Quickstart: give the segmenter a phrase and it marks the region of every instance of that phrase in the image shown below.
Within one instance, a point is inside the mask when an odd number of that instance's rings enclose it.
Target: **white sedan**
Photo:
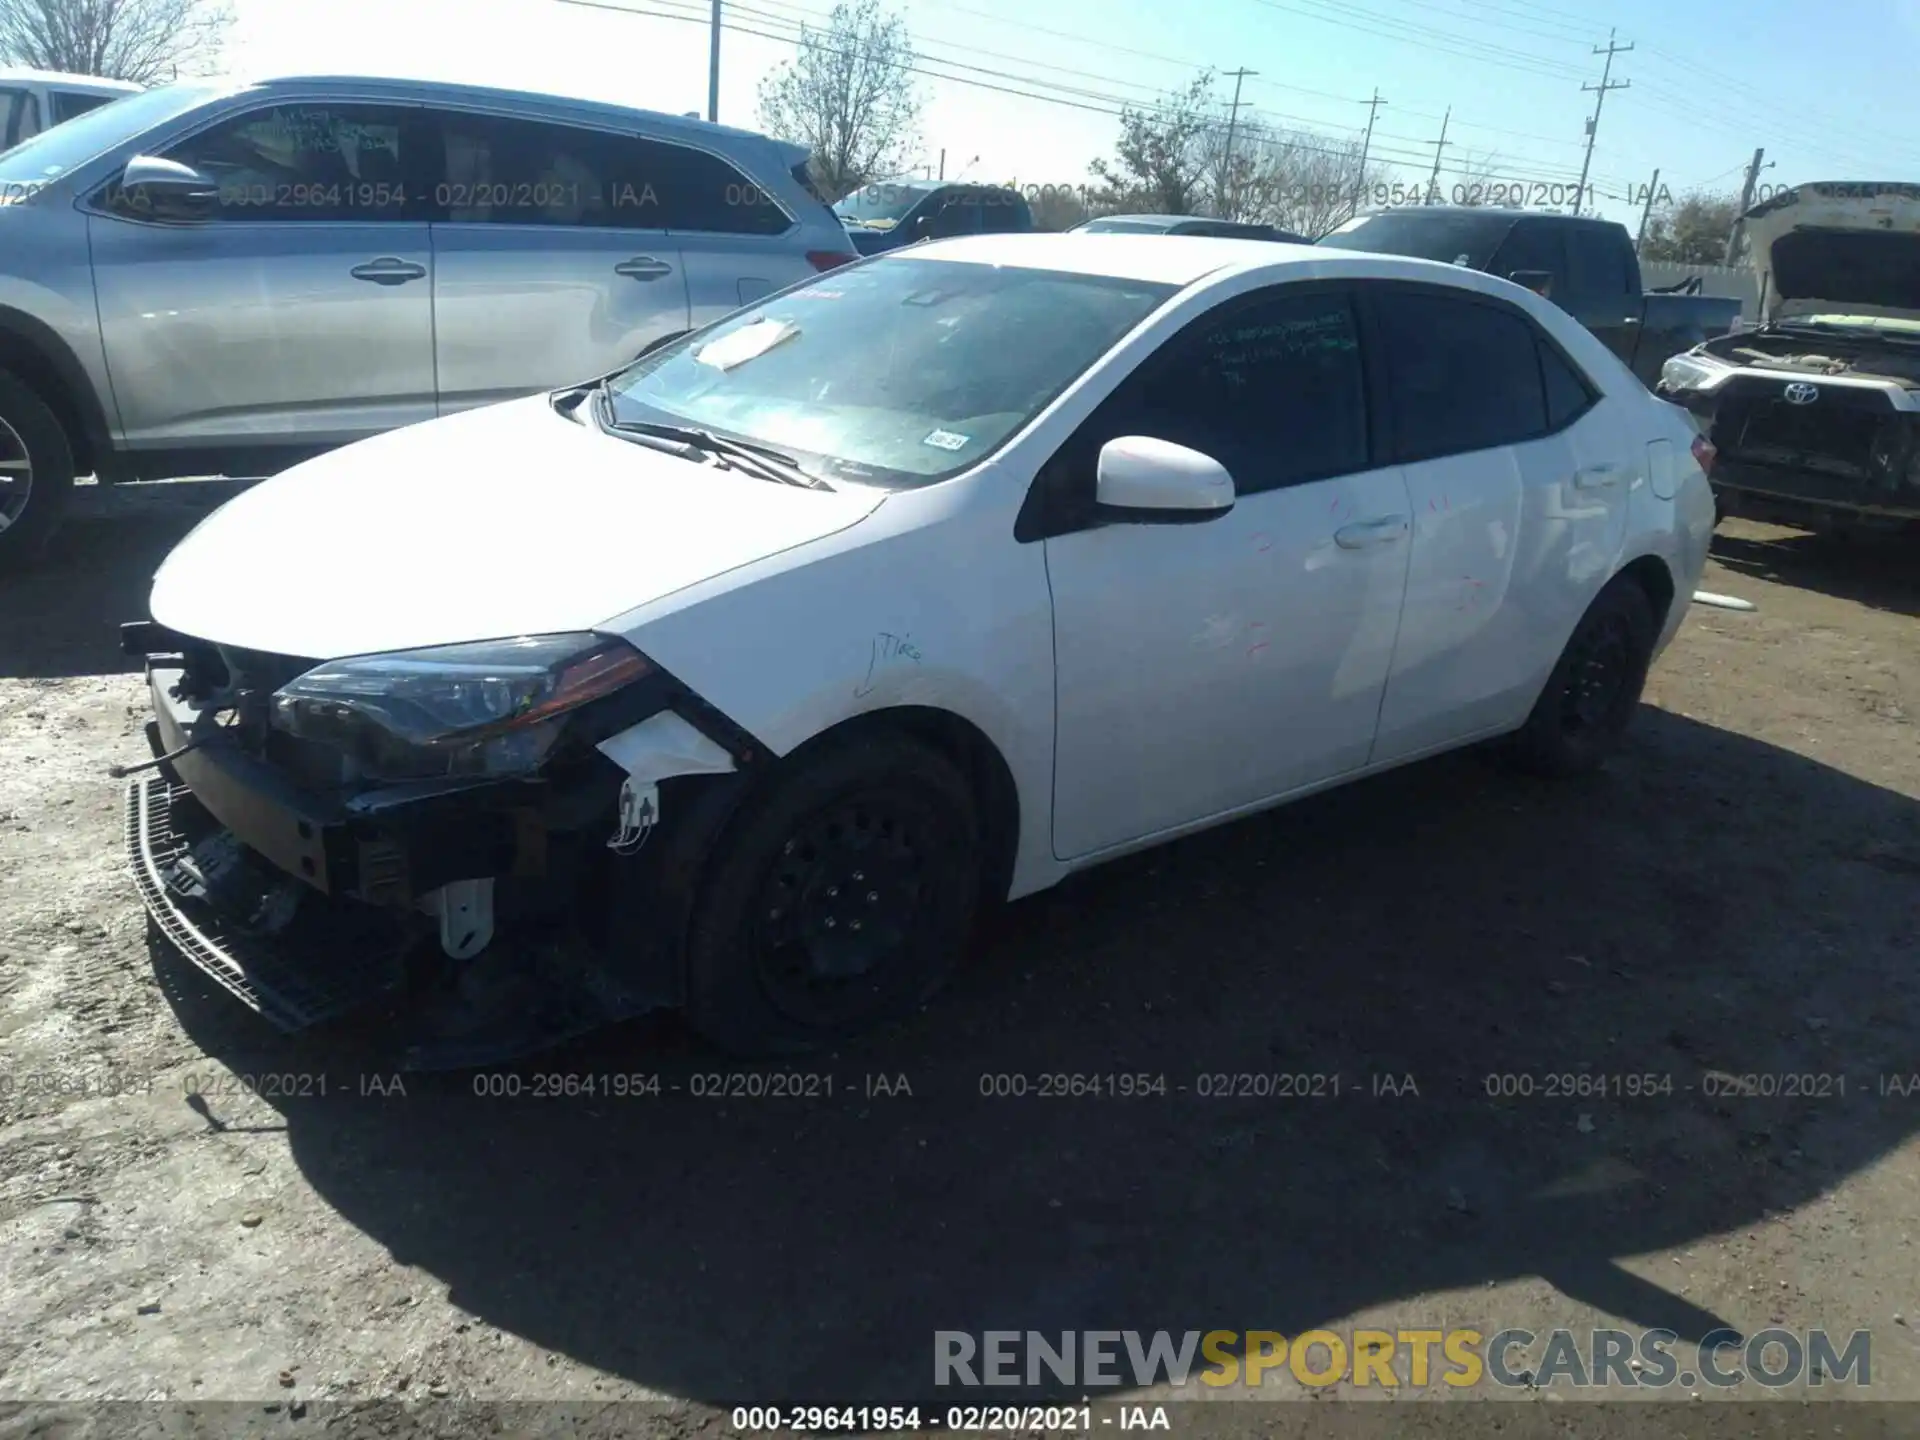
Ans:
[[[426,1031],[477,1056],[650,1007],[678,1007],[714,1042],[747,1053],[824,1045],[915,1005],[951,971],[982,904],[1047,889],[1075,870],[1412,760],[1497,737],[1531,769],[1563,775],[1596,767],[1622,741],[1650,664],[1680,626],[1714,523],[1704,440],[1562,310],[1509,282],[1428,261],[1245,241],[1092,234],[995,236],[925,244],[810,279],[588,385],[414,426],[312,460],[228,502],[165,560],[128,648],[149,658],[155,760],[130,788],[130,856],[149,909],[196,963],[285,1027],[306,1025],[424,976]],[[350,926],[353,964],[290,943],[300,927]],[[528,959],[562,929],[583,959],[556,970]]]

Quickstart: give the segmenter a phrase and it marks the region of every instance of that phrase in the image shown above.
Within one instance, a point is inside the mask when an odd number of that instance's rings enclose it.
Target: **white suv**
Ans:
[[[33,70],[0,68],[0,151],[5,151],[52,127],[129,94],[138,93],[144,88],[136,84],[90,76]]]

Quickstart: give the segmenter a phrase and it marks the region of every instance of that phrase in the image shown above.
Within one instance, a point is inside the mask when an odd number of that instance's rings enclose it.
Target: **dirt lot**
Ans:
[[[120,862],[121,789],[104,767],[140,757],[141,694],[111,627],[141,614],[151,566],[221,492],[189,484],[88,499],[51,566],[0,585],[0,1399],[170,1398],[287,1404],[446,1395],[471,1399],[670,1399],[658,1423],[691,1430],[737,1400],[885,1400],[929,1394],[934,1329],[1186,1329],[1666,1327],[1693,1341],[1718,1327],[1872,1330],[1872,1395],[1920,1400],[1920,1094],[1881,1093],[1885,1078],[1920,1075],[1920,557],[1731,522],[1704,585],[1756,601],[1755,614],[1695,608],[1658,670],[1630,752],[1603,778],[1566,787],[1517,782],[1470,755],[1425,764],[1094,872],[997,918],[957,986],[915,1022],[807,1069],[833,1076],[831,1100],[694,1098],[721,1065],[669,1022],[638,1023],[522,1070],[661,1075],[659,1098],[482,1099],[468,1076],[388,1083],[363,1073],[350,1029],[287,1042],[187,972],[149,932]],[[982,1076],[1162,1074],[1169,1093],[1151,1098],[983,1098]],[[1642,1098],[1488,1098],[1488,1077],[1671,1075],[1673,1093]],[[1203,1073],[1339,1075],[1339,1099],[1203,1099]],[[1844,1076],[1844,1095],[1732,1099],[1702,1093],[1705,1073]],[[273,1103],[218,1089],[228,1072],[308,1077]],[[288,584],[329,584],[321,556]]]

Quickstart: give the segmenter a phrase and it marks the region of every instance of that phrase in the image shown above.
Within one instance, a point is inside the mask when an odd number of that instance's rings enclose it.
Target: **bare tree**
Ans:
[[[910,71],[915,58],[904,18],[881,11],[879,0],[838,0],[823,28],[802,24],[797,58],[783,63],[761,81],[759,96],[760,126],[776,136],[810,146],[814,183],[834,201],[870,182],[902,173],[917,145],[921,99]]]
[[[1176,214],[1195,213],[1207,194],[1208,145],[1214,120],[1211,71],[1201,73],[1185,88],[1158,105],[1124,108],[1113,158],[1095,160],[1089,168],[1099,184],[1090,197],[1093,208],[1104,213],[1126,212]]]
[[[1246,216],[1317,240],[1365,208],[1375,186],[1384,182],[1387,168],[1369,160],[1363,164],[1361,138],[1298,130],[1258,128],[1249,145],[1253,173],[1241,208]]]
[[[223,0],[0,0],[0,62],[149,84],[169,80],[183,73],[205,73],[214,67],[233,14]]]

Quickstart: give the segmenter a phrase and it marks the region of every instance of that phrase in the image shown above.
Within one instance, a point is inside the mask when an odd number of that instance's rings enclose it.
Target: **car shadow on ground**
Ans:
[[[1850,538],[1732,522],[1715,533],[1710,554],[1731,572],[1818,593],[1911,617],[1920,617],[1920,533]]]
[[[1474,1288],[1532,1275],[1632,1326],[1753,1332],[1773,1322],[1768,1295],[1722,1311],[1682,1293],[1684,1270],[1626,1258],[1736,1231],[1842,1183],[1912,1134],[1920,1107],[1875,1091],[1905,1060],[1916,1021],[1914,875],[1920,872],[1920,804],[1784,750],[1648,708],[1630,749],[1604,777],[1558,786],[1515,780],[1471,754],[1418,765],[1104,867],[1009,908],[989,924],[957,984],[910,1023],[793,1070],[831,1079],[831,1097],[725,1096],[736,1069],[661,1021],[626,1026],[506,1075],[410,1079],[405,1097],[359,1093],[350,1034],[280,1040],[222,998],[174,982],[174,1005],[195,1041],[238,1071],[330,1067],[329,1097],[279,1101],[303,1175],[337,1212],[490,1324],[663,1392],[714,1403],[931,1399],[936,1330],[1274,1330],[1286,1334],[1386,1303],[1400,1325],[1507,1324],[1475,1309]],[[1707,1073],[1844,1075],[1815,1098],[1729,1098],[1703,1093]],[[659,1096],[531,1098],[541,1075],[659,1075]],[[1043,1097],[1049,1075],[1088,1078],[1100,1095]],[[1125,1097],[1122,1076],[1158,1077],[1166,1092]]]
[[[30,564],[0,563],[0,679],[65,677],[138,672],[140,663],[119,650],[118,626],[125,622],[147,618],[152,576],[169,551],[212,510],[254,482],[222,478],[109,487],[85,483],[76,488],[65,524],[54,536],[46,556]]]

